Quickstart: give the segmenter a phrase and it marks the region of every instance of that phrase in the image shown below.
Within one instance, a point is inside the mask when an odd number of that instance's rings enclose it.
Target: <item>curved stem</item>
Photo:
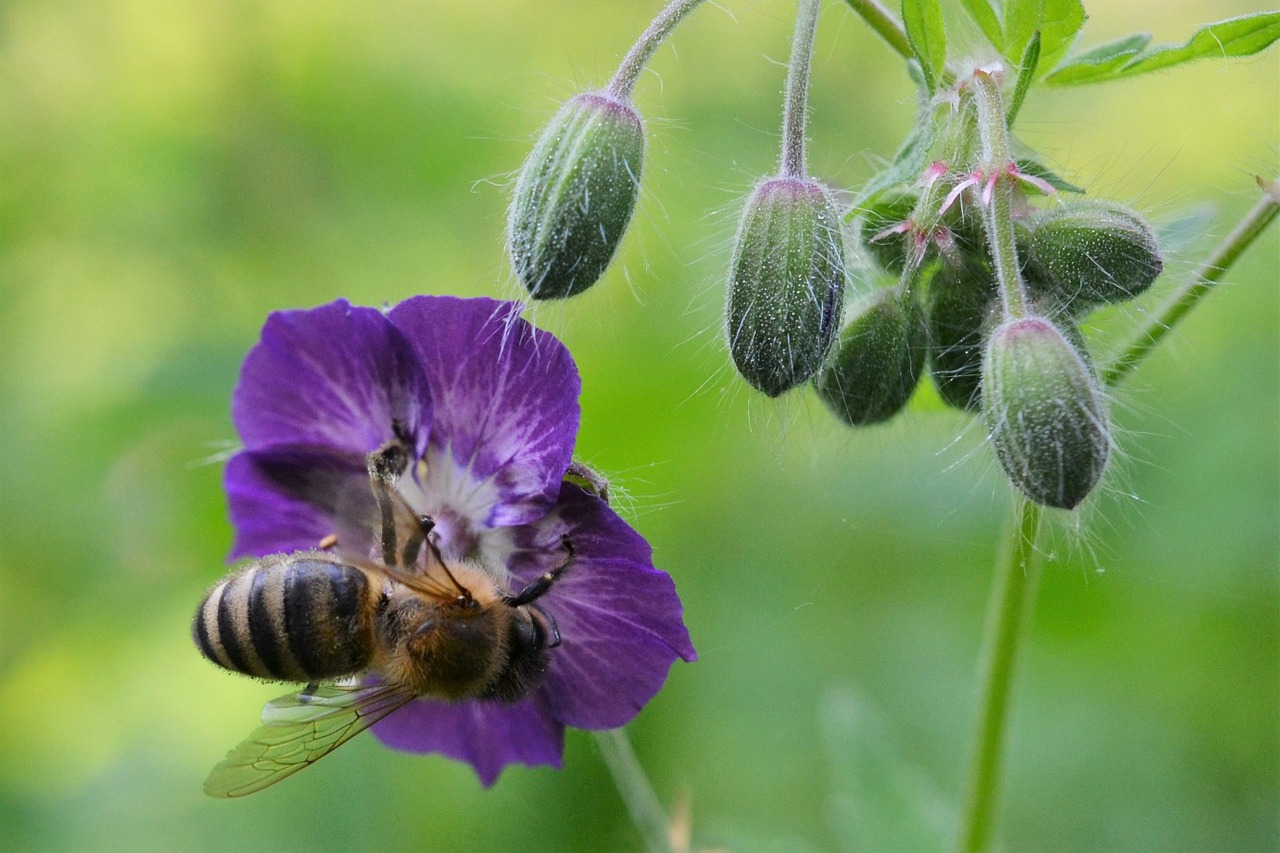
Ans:
[[[802,178],[806,176],[805,138],[808,90],[818,14],[820,10],[820,0],[801,0],[798,12],[786,87],[780,174],[785,177]]]
[[[1001,763],[1010,698],[1022,638],[1026,636],[1034,609],[1040,570],[1035,544],[1041,517],[1040,506],[1018,497],[1012,532],[996,572],[988,605],[980,663],[981,699],[966,784],[959,848],[964,853],[981,853],[989,848],[997,811]]]
[[[1161,308],[1150,315],[1147,324],[1136,333],[1118,357],[1102,371],[1102,379],[1107,386],[1114,386],[1140,364],[1181,319],[1219,282],[1234,263],[1255,241],[1280,212],[1280,178],[1267,183],[1258,177],[1258,184],[1264,191],[1263,197],[1236,227]]]
[[[886,9],[876,0],[847,0],[848,4],[859,14],[870,27],[885,40],[893,50],[909,61],[916,58],[907,38],[904,26]]]
[[[670,820],[657,797],[629,742],[624,729],[618,729],[591,732],[634,824],[644,839],[650,853],[672,853],[672,833]]]
[[[629,100],[635,84],[642,70],[659,46],[681,20],[704,0],[672,0],[655,18],[627,54],[608,86],[608,91],[620,100]]]

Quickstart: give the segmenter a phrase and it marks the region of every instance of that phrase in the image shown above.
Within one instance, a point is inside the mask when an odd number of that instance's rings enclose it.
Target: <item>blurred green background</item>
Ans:
[[[532,138],[565,96],[602,82],[660,3],[553,0],[299,2],[295,0],[11,0],[0,5],[0,823],[0,848],[9,849],[638,849],[641,845],[589,736],[569,733],[564,770],[512,768],[487,792],[465,765],[386,751],[367,735],[296,778],[243,802],[214,802],[200,792],[205,773],[255,725],[261,703],[284,691],[217,671],[191,647],[188,622],[203,590],[222,574],[229,540],[219,461],[235,441],[227,406],[240,361],[270,310],[346,298],[375,305],[420,293],[518,295],[501,246],[508,185]],[[678,667],[630,733],[663,801],[690,798],[696,844],[760,850],[884,849],[873,828],[902,826],[904,851],[920,843],[894,815],[901,794],[945,820],[960,785],[975,704],[975,667],[987,586],[1011,499],[974,422],[924,402],[886,427],[844,431],[803,393],[774,404],[752,394],[730,374],[719,331],[723,275],[741,196],[774,166],[792,2],[746,0],[698,9],[658,54],[637,92],[651,131],[643,199],[617,265],[601,285],[567,305],[538,306],[530,316],[569,344],[585,377],[579,455],[614,478],[624,514],[647,536],[681,592],[701,661]],[[1280,244],[1274,230],[1115,399],[1122,458],[1089,508],[1058,520],[1012,719],[1003,834],[1008,850],[1262,850],[1280,847],[1278,529],[1280,525]],[[1218,210],[1200,242],[1177,251],[1156,300],[1256,197],[1251,175],[1276,169],[1280,127],[1280,65],[1275,51],[1259,59],[1199,65],[1093,90],[1037,93],[1022,112],[1019,131],[1094,194],[1124,200],[1165,223],[1207,204]],[[912,93],[901,62],[839,2],[824,10],[815,62],[810,167],[821,179],[855,188],[893,151],[912,119]],[[1137,0],[1093,5],[1088,44],[1147,28],[1163,41],[1182,40],[1200,23],[1258,9],[1257,3],[1192,0],[1162,4],[1158,20]],[[1140,318],[1147,303],[1095,319],[1098,348]]]

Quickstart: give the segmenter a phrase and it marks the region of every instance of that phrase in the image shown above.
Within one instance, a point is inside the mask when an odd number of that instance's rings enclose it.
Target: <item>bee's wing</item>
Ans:
[[[262,712],[263,725],[230,752],[225,760],[214,768],[204,786],[205,793],[215,797],[238,797],[261,790],[310,765],[411,700],[413,696],[387,685],[346,687],[330,685],[295,693],[269,702]]]

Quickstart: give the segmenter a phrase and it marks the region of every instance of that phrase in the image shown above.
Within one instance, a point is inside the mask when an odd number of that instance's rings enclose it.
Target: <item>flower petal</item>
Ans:
[[[550,650],[551,662],[543,688],[555,717],[568,725],[588,729],[608,729],[627,724],[660,689],[677,657],[692,662],[697,656],[682,620],[682,607],[670,575],[653,567],[650,545],[604,502],[575,485],[565,483],[556,511],[534,526],[521,529],[520,550],[512,558],[511,567],[517,576],[529,581],[564,557],[563,535],[568,537],[573,549],[572,561],[537,605],[554,618],[562,638],[562,645]]]
[[[246,449],[255,450],[274,445],[311,445],[364,455],[394,437],[393,423],[412,439],[419,454],[425,449],[426,435],[430,427],[431,401],[429,389],[411,346],[380,311],[339,300],[313,309],[275,312],[268,317],[259,341],[246,357],[232,401],[232,417]]]
[[[519,316],[519,304],[488,299],[423,296],[412,298],[394,307],[388,316],[414,347],[430,388],[435,418],[429,443],[453,459],[463,475],[450,477],[451,487],[460,493],[444,497],[467,510],[475,526],[492,527],[527,523],[541,517],[554,505],[563,475],[571,459],[579,420],[580,377],[567,349],[550,334],[537,329]]]
[[[224,475],[224,486],[228,496],[231,519],[236,535],[230,557],[236,558],[316,548],[324,537],[335,532],[335,517],[338,505],[369,494],[367,472],[363,457],[330,451],[280,448],[258,452],[242,451],[229,460]]]
[[[535,694],[513,706],[491,701],[446,702],[424,699],[416,700],[376,724],[372,731],[382,743],[396,749],[418,753],[434,752],[471,764],[486,787],[494,784],[504,767],[516,762],[531,766],[546,765],[558,768],[562,766],[565,726],[553,718],[542,695]]]

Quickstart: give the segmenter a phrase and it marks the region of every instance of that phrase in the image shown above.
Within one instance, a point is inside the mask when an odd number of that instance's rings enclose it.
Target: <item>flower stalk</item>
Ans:
[[[786,86],[786,92],[780,172],[782,177],[806,178],[806,126],[808,91],[818,14],[820,10],[820,0],[802,0],[798,13]]]
[[[1022,638],[1028,633],[1039,583],[1040,567],[1035,545],[1041,518],[1040,506],[1028,500],[1018,497],[1009,539],[998,564],[988,605],[980,663],[981,698],[963,803],[959,849],[963,853],[979,853],[988,849],[996,821],[1002,756],[1005,743],[1004,733]]]
[[[1239,258],[1265,230],[1280,211],[1280,177],[1269,182],[1259,177],[1257,181],[1264,195],[1225,239],[1200,265],[1188,280],[1172,294],[1162,307],[1150,315],[1146,324],[1135,333],[1130,342],[1102,373],[1102,380],[1107,387],[1115,386],[1143,361],[1180,320],[1206,296]]]
[[[675,27],[704,0],[673,0],[655,18],[629,51],[607,87],[609,93],[620,100],[629,100],[638,77],[656,50]]]
[[[650,853],[670,853],[673,849],[671,823],[632,747],[623,728],[593,732],[593,736],[616,787],[628,809],[632,822],[644,839]]]
[[[847,0],[849,5],[891,48],[905,59],[913,60],[915,56],[902,25],[878,0]]]
[[[983,148],[983,178],[992,193],[985,215],[986,229],[1006,318],[1019,319],[1028,314],[1026,289],[1021,277],[1012,214],[1016,165],[1010,156],[1008,125],[998,78],[989,69],[978,69],[972,77],[972,90],[977,107],[977,120]]]

